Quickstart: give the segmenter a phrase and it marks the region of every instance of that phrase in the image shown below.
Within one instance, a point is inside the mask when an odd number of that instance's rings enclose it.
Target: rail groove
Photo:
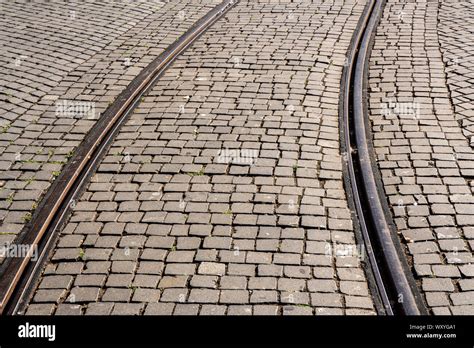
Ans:
[[[371,0],[367,5],[354,33],[348,53],[347,63],[344,69],[341,90],[340,111],[342,115],[343,128],[342,145],[343,153],[347,154],[347,167],[350,184],[350,193],[353,199],[362,237],[365,245],[370,265],[375,281],[377,290],[383,305],[385,314],[390,315],[415,315],[426,314],[426,310],[415,282],[407,263],[397,236],[393,233],[391,217],[386,208],[386,201],[382,200],[375,171],[376,165],[370,140],[372,138],[367,126],[367,81],[368,63],[376,27],[381,16],[385,0]]]

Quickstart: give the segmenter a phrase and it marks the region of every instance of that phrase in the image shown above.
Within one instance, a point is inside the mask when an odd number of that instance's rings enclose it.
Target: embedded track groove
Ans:
[[[368,61],[376,28],[384,6],[384,0],[371,0],[368,4],[354,33],[351,47],[349,48],[347,64],[344,69],[341,91],[340,113],[343,124],[342,149],[347,155],[347,168],[350,182],[349,184],[362,236],[367,252],[371,269],[375,280],[376,289],[384,307],[384,313],[388,315],[415,315],[426,314],[426,310],[412,274],[409,268],[397,236],[394,232],[391,217],[386,208],[386,200],[380,190],[376,170],[376,165],[370,141],[371,135],[367,129],[367,81]]]

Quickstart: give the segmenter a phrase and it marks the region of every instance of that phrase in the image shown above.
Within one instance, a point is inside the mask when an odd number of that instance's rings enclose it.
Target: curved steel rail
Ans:
[[[384,0],[371,0],[366,7],[352,39],[352,44],[348,53],[348,63],[344,70],[342,83],[341,106],[344,136],[342,140],[343,148],[348,156],[348,167],[351,190],[362,235],[379,294],[385,309],[386,314],[420,315],[426,312],[420,295],[404,256],[397,236],[392,234],[390,218],[386,212],[377,187],[377,180],[374,170],[376,166],[371,145],[368,140],[371,136],[366,127],[367,103],[367,80],[368,62],[377,24],[381,16]]]
[[[105,153],[119,129],[140,101],[141,96],[145,94],[173,61],[190,45],[239,1],[237,0],[225,0],[200,19],[151,63],[139,73],[126,88],[105,111],[101,117],[89,132],[84,140],[75,151],[74,155],[65,166],[44,197],[34,215],[31,222],[18,237],[15,242],[30,245],[30,252],[25,258],[12,258],[5,260],[0,269],[0,314],[7,312],[12,314],[17,313],[24,304],[24,298],[27,291],[31,286],[35,274],[39,271],[46,254],[44,251],[49,247],[56,231],[62,225],[72,203],[77,198],[100,159]],[[40,247],[39,258],[35,261],[31,260],[32,252],[34,247]]]

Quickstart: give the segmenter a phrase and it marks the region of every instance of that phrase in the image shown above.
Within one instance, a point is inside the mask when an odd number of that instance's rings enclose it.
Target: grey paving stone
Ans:
[[[214,305],[202,305],[201,309],[199,313],[201,315],[225,315],[226,311],[226,306]]]
[[[100,303],[92,303],[88,304],[85,314],[88,315],[110,315],[114,305],[113,303],[102,302]]]
[[[313,310],[311,307],[307,306],[294,306],[288,305],[290,306],[284,306],[283,309],[283,315],[313,315]]]
[[[146,307],[144,314],[147,315],[170,315],[172,314],[174,310],[175,304],[171,303],[149,303]]]
[[[202,262],[204,263],[201,263],[198,269],[199,274],[216,275],[223,275],[225,272],[225,264],[206,262]]]
[[[219,299],[219,292],[218,290],[206,289],[192,289],[188,300],[189,302],[202,303],[218,303]]]
[[[220,299],[220,303],[227,304],[244,304],[249,302],[249,292],[245,290],[222,290],[221,293]]]
[[[137,315],[141,314],[144,304],[140,303],[115,303],[111,314],[114,315]]]
[[[346,51],[353,33],[353,26],[364,9],[364,3],[324,3],[305,0],[301,2],[240,2],[219,25],[214,26],[180,56],[144,97],[114,141],[88,187],[73,210],[73,215],[62,233],[56,259],[51,260],[53,265],[76,264],[62,269],[60,275],[72,275],[75,286],[101,287],[99,302],[114,304],[106,310],[112,314],[196,315],[201,314],[255,315],[272,314],[317,314],[313,307],[328,314],[344,314],[342,294],[363,294],[366,302],[372,303],[366,287],[359,286],[367,280],[359,258],[341,259],[326,257],[324,247],[330,242],[354,244],[355,238],[343,182],[342,157],[339,151],[338,122],[339,84]],[[164,3],[163,20],[144,27],[158,35],[146,57],[156,56],[160,52],[160,30],[164,30],[168,43],[199,14],[210,8],[212,4],[199,1],[195,3]],[[171,21],[180,29],[169,33],[169,14],[185,5],[189,16],[183,24],[175,18]],[[106,88],[107,104],[126,81],[116,85],[115,72],[104,75],[105,82],[114,92]],[[141,62],[129,68],[128,82],[145,62]],[[350,308],[369,312],[374,308],[369,305]],[[84,248],[86,261],[80,260],[77,248]],[[339,272],[343,268],[354,270],[353,274]],[[330,40],[324,33],[331,28]],[[94,90],[105,90],[95,83]],[[335,284],[336,275],[343,286]],[[161,16],[149,14],[155,20]]]
[[[54,304],[48,303],[50,304],[44,303],[46,304],[30,304],[26,312],[26,315],[33,315],[31,316],[38,315],[51,315],[53,312],[54,308]]]
[[[54,314],[57,315],[81,315],[82,313],[82,308],[80,305],[68,304],[59,304]]]
[[[132,294],[132,289],[124,288],[107,288],[103,295],[102,296],[102,301],[109,302],[125,302],[129,301]]]

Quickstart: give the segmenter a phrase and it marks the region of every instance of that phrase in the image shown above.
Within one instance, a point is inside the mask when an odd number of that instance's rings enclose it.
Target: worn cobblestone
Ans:
[[[39,201],[69,159],[78,145],[101,114],[138,73],[182,33],[213,6],[212,2],[197,0],[134,3],[130,1],[69,3],[56,1],[41,1],[38,5],[28,1],[10,1],[0,3],[1,28],[0,41],[1,46],[0,63],[4,68],[0,77],[0,203],[0,243],[10,243],[30,219]],[[94,204],[82,202],[80,207],[87,211],[94,212]],[[111,192],[100,192],[110,196]]]
[[[276,314],[291,315],[339,314],[375,311],[360,257],[343,257],[335,252],[340,248],[353,250],[356,242],[342,179],[342,156],[339,150],[339,85],[348,45],[366,1],[322,2],[308,1],[278,3],[263,1],[242,1],[177,59],[147,95],[121,130],[77,205],[69,222],[63,231],[51,264],[75,264],[70,274],[75,282],[82,275],[103,275],[99,302],[85,304],[84,313],[187,315],[205,314],[250,315]],[[113,303],[113,307],[96,307],[97,303]],[[63,236],[81,237],[64,241]]]

